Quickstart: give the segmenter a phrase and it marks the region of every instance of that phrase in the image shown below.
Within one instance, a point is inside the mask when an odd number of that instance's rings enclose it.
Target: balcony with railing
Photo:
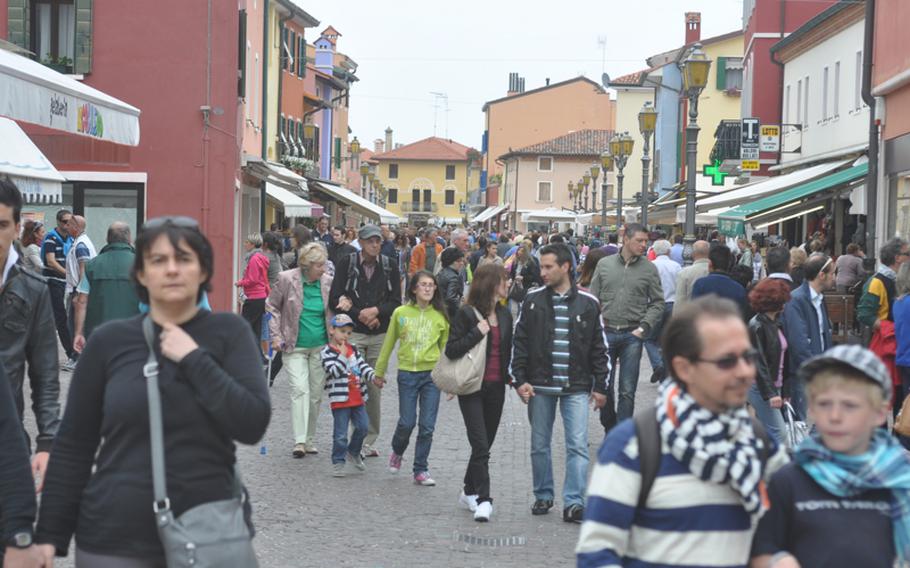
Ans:
[[[718,162],[722,163],[727,160],[740,160],[741,154],[740,143],[741,145],[741,122],[737,120],[723,120],[719,123],[715,133],[715,143],[710,155],[710,161],[713,163]]]
[[[421,212],[426,213],[434,213],[438,211],[438,206],[436,203],[428,202],[401,202],[401,208],[402,212],[409,213],[417,213]]]

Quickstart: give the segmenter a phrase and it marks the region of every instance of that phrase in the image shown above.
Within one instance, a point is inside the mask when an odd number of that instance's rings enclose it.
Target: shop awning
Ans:
[[[864,178],[868,173],[868,163],[863,163],[768,196],[746,204],[741,205],[723,213],[718,216],[718,230],[725,235],[734,236],[745,234],[745,223],[755,226],[774,224],[806,213],[812,210],[822,208],[831,195],[818,195],[825,191],[845,187]]]
[[[462,225],[464,221],[462,217],[448,217],[441,219],[445,225]]]
[[[135,147],[140,141],[139,109],[28,58],[0,49],[0,115],[54,129]]]
[[[292,192],[306,192],[308,188],[307,179],[299,175],[280,164],[252,159],[247,162],[246,170],[252,175],[271,184]]]
[[[17,186],[22,193],[26,202],[36,204],[60,204],[62,195],[62,182],[67,180],[62,176],[22,130],[15,121],[0,117],[0,173],[7,175]]]
[[[319,191],[348,206],[358,213],[366,217],[377,220],[381,223],[392,224],[397,224],[402,221],[397,215],[379,206],[341,186],[323,181],[311,180],[309,185],[312,190]]]
[[[529,210],[521,211],[523,222],[541,222],[545,221],[562,222],[577,222],[578,215],[571,211],[553,208],[547,208],[540,210]]]
[[[269,197],[279,202],[282,206],[284,211],[285,217],[289,218],[294,217],[310,217],[317,218],[323,216],[323,207],[308,201],[297,195],[270,182],[266,182],[266,192]]]
[[[509,203],[506,203],[501,205],[489,207],[470,220],[471,223],[482,223],[494,218],[497,215],[509,207]]]

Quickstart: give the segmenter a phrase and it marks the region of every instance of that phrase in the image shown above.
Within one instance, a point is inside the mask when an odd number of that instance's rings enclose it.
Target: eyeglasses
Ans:
[[[738,355],[736,354],[730,354],[715,360],[699,358],[693,359],[698,362],[710,363],[722,370],[730,370],[736,367],[741,358],[747,365],[755,366],[758,360],[758,351],[754,349],[749,349]]]
[[[147,220],[142,226],[140,231],[149,230],[159,228],[169,224],[181,228],[199,230],[199,223],[194,219],[187,216],[163,216]]]

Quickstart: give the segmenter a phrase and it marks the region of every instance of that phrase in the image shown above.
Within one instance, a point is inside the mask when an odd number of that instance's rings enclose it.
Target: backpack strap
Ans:
[[[644,508],[651,489],[656,479],[661,459],[661,441],[659,425],[655,408],[648,408],[635,414],[633,418],[638,442],[641,482],[637,506],[640,509]]]

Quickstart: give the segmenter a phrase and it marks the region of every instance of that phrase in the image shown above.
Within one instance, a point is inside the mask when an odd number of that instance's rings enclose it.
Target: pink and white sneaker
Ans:
[[[423,486],[435,486],[436,482],[430,476],[429,472],[425,471],[414,475],[414,480],[415,484]]]
[[[402,456],[392,452],[389,461],[389,471],[392,473],[399,473],[402,463]]]

